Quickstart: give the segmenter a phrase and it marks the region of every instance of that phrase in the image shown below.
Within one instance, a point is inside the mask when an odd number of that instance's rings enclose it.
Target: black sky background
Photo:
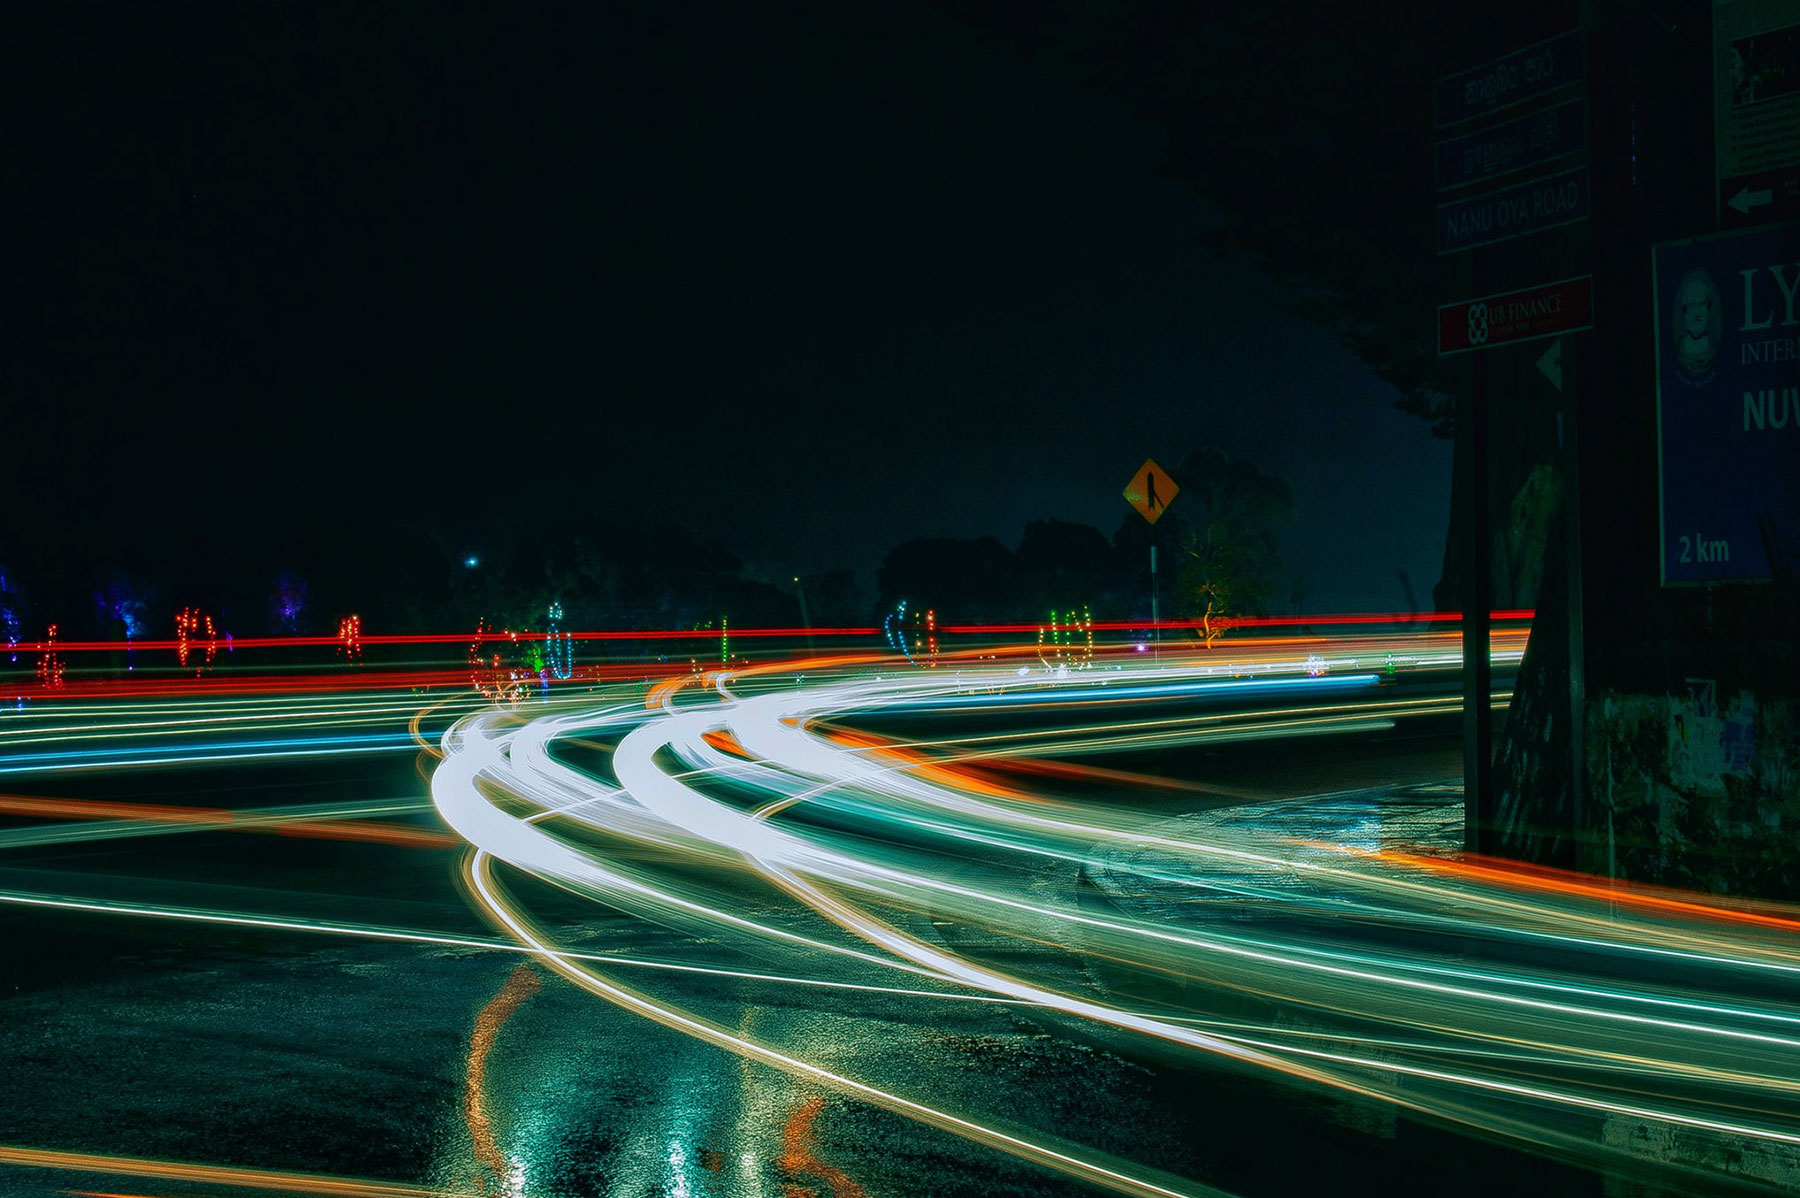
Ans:
[[[1209,442],[1293,480],[1301,504],[1287,557],[1309,575],[1308,609],[1401,607],[1397,567],[1428,592],[1442,558],[1450,447],[1392,408],[1393,393],[1323,331],[1279,313],[1277,289],[1250,264],[1213,257],[1198,242],[1213,220],[1206,198],[1159,175],[1158,135],[1053,57],[1016,59],[931,6],[804,4],[767,11],[736,5],[618,6],[527,14],[488,5],[255,5],[162,11],[45,9],[8,19],[13,122],[4,191],[18,306],[5,372],[6,539],[93,560],[278,542],[305,529],[418,527],[471,551],[557,512],[683,523],[730,546],[761,576],[874,565],[905,537],[995,535],[1014,545],[1026,520],[1059,517],[1115,529],[1128,512],[1118,493],[1146,454],[1169,464]],[[1204,189],[1306,186],[1304,163],[1288,179],[1249,179],[1223,160]],[[1318,237],[1354,235],[1353,219],[1320,195]]]

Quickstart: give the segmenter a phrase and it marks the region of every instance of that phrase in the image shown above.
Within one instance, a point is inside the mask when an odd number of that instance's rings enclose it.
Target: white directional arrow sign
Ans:
[[[1560,338],[1552,342],[1536,362],[1537,369],[1544,375],[1557,391],[1561,392],[1563,388],[1561,354],[1562,344]]]
[[[1772,189],[1762,189],[1753,191],[1747,188],[1743,188],[1727,202],[1728,206],[1745,215],[1749,215],[1754,208],[1772,203]]]

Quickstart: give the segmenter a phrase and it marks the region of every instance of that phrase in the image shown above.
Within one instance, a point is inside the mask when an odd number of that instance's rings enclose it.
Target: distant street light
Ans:
[[[803,625],[807,631],[807,645],[810,652],[814,649],[810,618],[807,607],[803,586],[799,577],[794,575],[793,579],[797,593]]]

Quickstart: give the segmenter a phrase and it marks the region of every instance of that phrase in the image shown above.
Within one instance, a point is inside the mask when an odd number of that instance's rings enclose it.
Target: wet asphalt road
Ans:
[[[0,1164],[0,1193],[210,1194],[268,1192],[242,1183],[130,1175],[144,1159],[331,1175],[462,1192],[546,1195],[1063,1195],[1093,1190],[900,1116],[821,1091],[623,1012],[500,949],[348,939],[340,935],[11,905],[0,909],[0,1060],[7,1066],[0,1147],[127,1159],[50,1168]],[[1235,1193],[1649,1193],[1517,1151],[1192,1061],[1137,1060],[1070,1027],[992,1003],[859,994],[695,974],[646,978],[630,976],[725,1024],[952,1110],[1011,1123]],[[9,851],[0,862],[0,889],[16,893],[489,937],[458,889],[459,850],[209,831],[162,837]],[[1220,793],[1145,798],[1171,813],[1248,797],[1441,777],[1457,768],[1454,729],[1436,724],[1402,737],[1338,737],[1270,752],[1255,746],[1134,763],[1141,768],[1203,772]],[[32,793],[233,808],[349,797],[426,796],[410,754],[325,763],[150,770],[28,779]],[[533,902],[578,947],[637,958],[705,961],[707,948],[680,933],[571,903],[539,887]],[[1076,955],[1046,946],[1039,971],[1099,994],[1107,982]],[[1067,865],[1049,865],[1025,884],[1051,893],[1078,884]],[[938,932],[950,947],[979,954],[952,926]],[[434,829],[429,810],[405,821]]]

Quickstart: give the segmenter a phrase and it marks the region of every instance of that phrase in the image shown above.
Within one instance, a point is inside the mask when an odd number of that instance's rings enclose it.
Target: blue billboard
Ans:
[[[1662,244],[1653,249],[1659,435],[1662,581],[1666,585],[1759,581],[1800,573],[1800,294],[1800,228],[1790,226]]]

